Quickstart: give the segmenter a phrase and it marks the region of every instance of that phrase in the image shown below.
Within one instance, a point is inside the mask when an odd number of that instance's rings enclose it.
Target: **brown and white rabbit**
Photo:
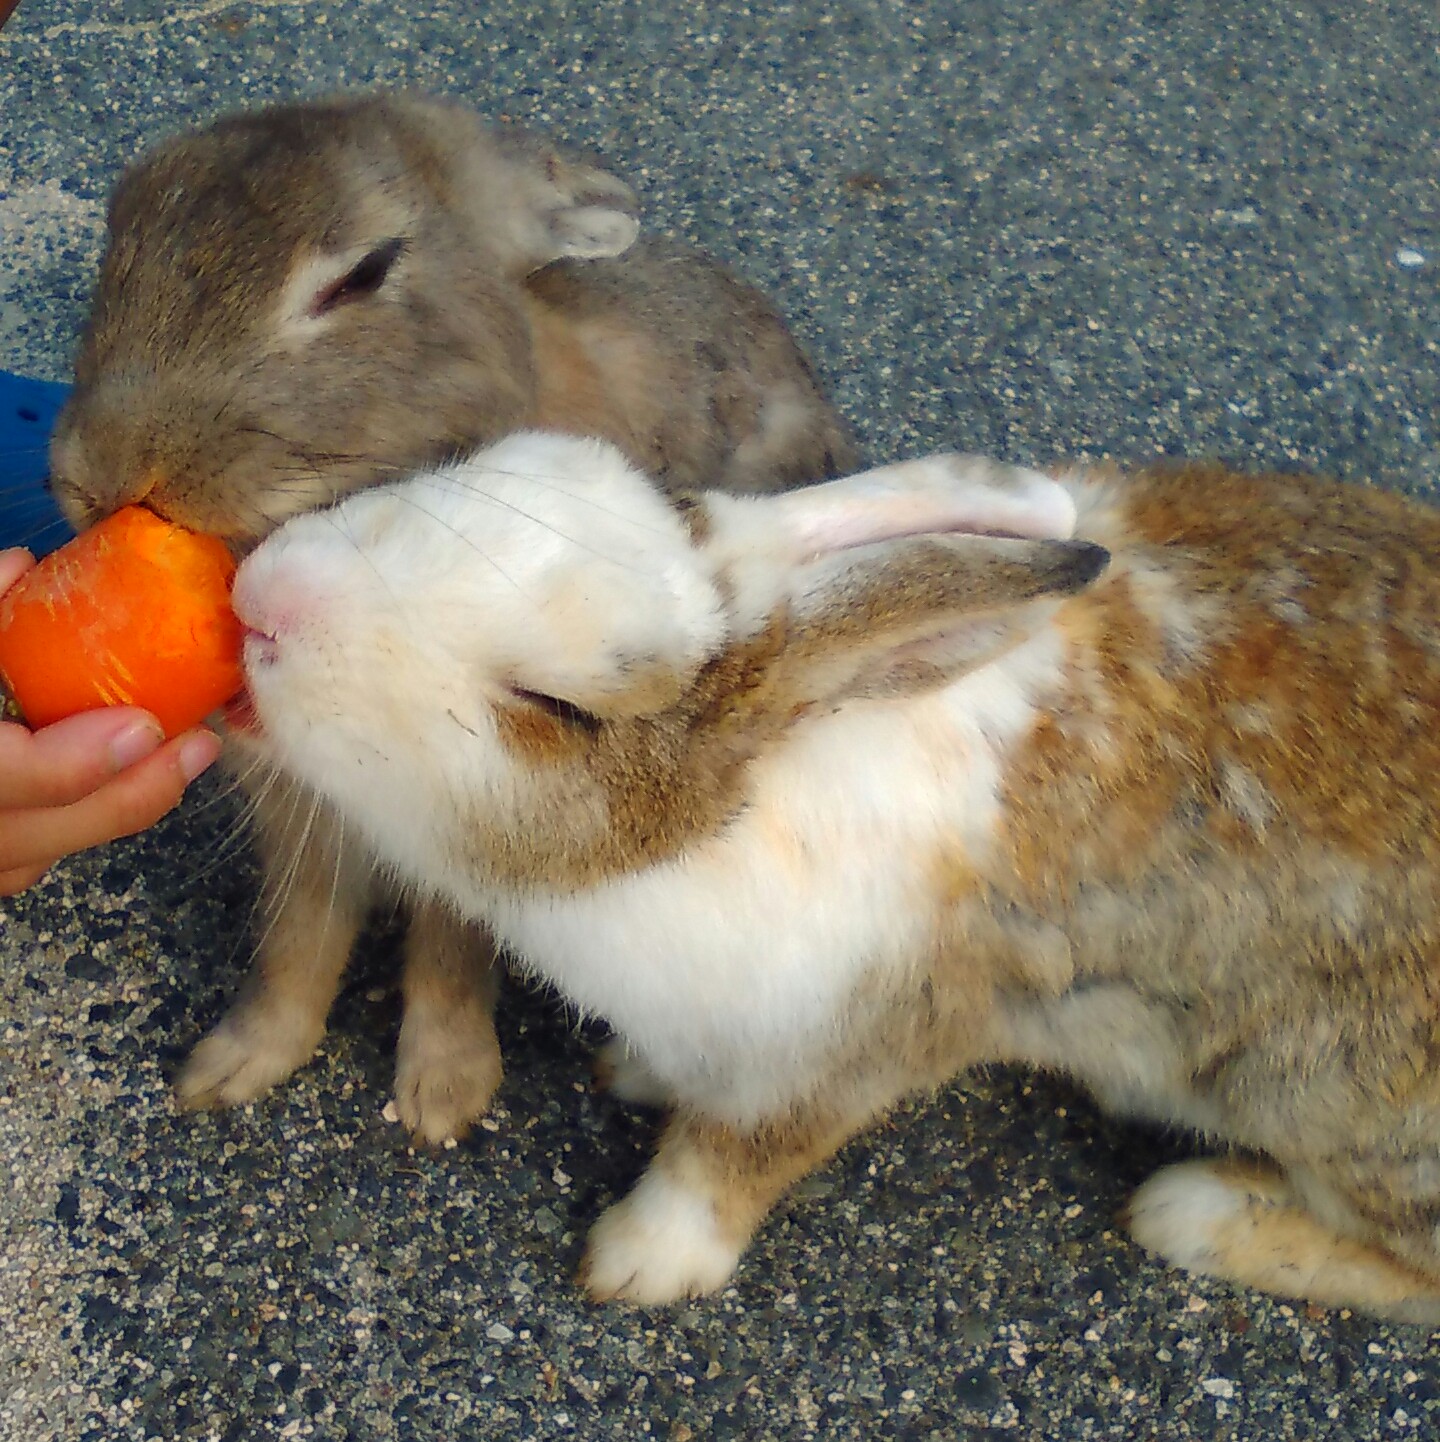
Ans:
[[[593,1231],[584,1273],[592,1294],[658,1302],[719,1287],[782,1191],[900,1098],[982,1062],[1022,1062],[1070,1073],[1112,1108],[1196,1128],[1244,1155],[1165,1168],[1129,1204],[1134,1236],[1175,1263],[1278,1293],[1434,1324],[1440,1307],[1440,514],[1396,496],[1309,479],[1237,476],[1217,468],[1039,473],[941,455],[770,498],[702,494],[675,503],[606,445],[535,435],[514,437],[466,463],[289,523],[244,562],[235,591],[262,740],[279,762],[325,796],[409,885],[487,923],[528,967],[616,1028],[621,1083],[674,1102],[655,1163]]]
[[[53,490],[77,526],[133,501],[246,549],[287,517],[530,426],[606,437],[669,485],[766,491],[849,468],[852,442],[770,304],[704,255],[661,240],[637,241],[636,196],[619,178],[531,136],[491,127],[457,104],[372,94],[242,113],[162,144],[123,177],[111,203],[109,242],[76,368],[76,387],[53,440]],[[178,1088],[189,1105],[231,1104],[254,1097],[311,1057],[375,886],[374,860],[301,788],[274,786],[239,738],[227,750],[252,791],[270,919],[244,996],[190,1058]],[[456,1134],[486,1107],[499,1077],[487,946],[443,911],[420,910],[407,934],[396,1094],[402,1120],[428,1141]]]

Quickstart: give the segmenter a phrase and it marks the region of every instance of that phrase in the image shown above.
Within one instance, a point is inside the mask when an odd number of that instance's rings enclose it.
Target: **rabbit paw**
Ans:
[[[176,1083],[176,1097],[183,1110],[227,1107],[254,1100],[310,1060],[323,1035],[325,1023],[296,1013],[286,1016],[243,1006],[232,1009],[192,1051]]]
[[[608,1209],[592,1229],[581,1271],[582,1285],[593,1300],[621,1300],[649,1305],[662,1304],[718,1290],[729,1280],[739,1260],[741,1247],[722,1233],[712,1200],[652,1169],[626,1198]]]
[[[673,1104],[673,1097],[665,1086],[621,1037],[616,1036],[604,1043],[597,1052],[594,1062],[595,1084],[621,1101],[636,1106],[662,1108]]]
[[[502,1061],[490,1016],[462,1010],[445,1015],[408,1008],[397,1047],[395,1102],[399,1118],[418,1140],[432,1145],[459,1138],[488,1110],[503,1075]]]

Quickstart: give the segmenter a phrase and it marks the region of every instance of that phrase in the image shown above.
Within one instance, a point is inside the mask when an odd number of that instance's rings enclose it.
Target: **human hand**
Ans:
[[[0,723],[0,895],[12,895],[35,883],[62,856],[147,828],[177,804],[187,785],[218,757],[220,740],[208,730],[194,730],[165,743],[159,723],[145,711],[130,707],[113,707],[82,713],[33,733],[17,723]],[[26,551],[0,551],[0,595],[34,563]]]

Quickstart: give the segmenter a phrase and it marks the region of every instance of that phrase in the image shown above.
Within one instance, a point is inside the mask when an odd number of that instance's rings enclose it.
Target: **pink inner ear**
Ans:
[[[792,512],[796,538],[805,554],[813,556],[911,535],[949,532],[1033,539],[1070,540],[1076,524],[1076,505],[1064,485],[1036,471],[972,456],[941,455],[884,467],[776,498]]]

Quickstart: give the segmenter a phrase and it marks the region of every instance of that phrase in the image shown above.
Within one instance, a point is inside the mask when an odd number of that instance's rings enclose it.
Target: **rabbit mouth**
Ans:
[[[226,724],[232,731],[252,735],[260,733],[263,728],[249,684],[258,673],[274,665],[279,660],[279,645],[275,636],[243,623],[243,669],[246,683],[227,705],[223,713]]]
[[[278,659],[279,649],[276,634],[255,628],[242,620],[243,632],[243,653],[246,667],[252,669],[271,665]]]

